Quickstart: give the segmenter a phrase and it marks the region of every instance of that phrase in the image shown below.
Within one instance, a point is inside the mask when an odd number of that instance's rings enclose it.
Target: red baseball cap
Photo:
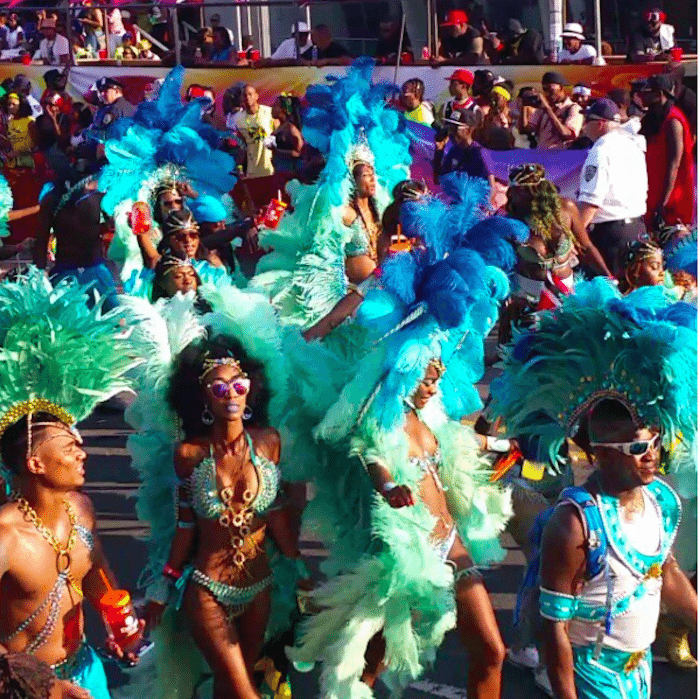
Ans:
[[[460,69],[453,72],[453,74],[446,79],[451,81],[454,80],[464,83],[468,85],[472,85],[473,83],[474,77],[471,71],[463,69]]]
[[[439,26],[444,27],[455,26],[461,24],[468,24],[468,17],[466,13],[462,10],[452,10],[447,13],[444,22]]]

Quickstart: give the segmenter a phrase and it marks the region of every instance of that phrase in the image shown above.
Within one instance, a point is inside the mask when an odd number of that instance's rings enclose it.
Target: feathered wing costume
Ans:
[[[183,105],[180,95],[185,70],[179,65],[171,71],[163,84],[155,101],[142,101],[133,117],[119,121],[119,133],[105,143],[105,152],[108,162],[99,173],[98,186],[105,194],[102,204],[104,211],[115,218],[115,236],[109,251],[109,257],[120,265],[123,280],[129,280],[135,270],[138,275],[143,266],[137,242],[126,220],[134,201],[145,201],[153,207],[155,191],[162,182],[184,180],[189,181],[199,194],[209,194],[226,201],[233,215],[233,205],[228,194],[235,184],[235,161],[231,156],[218,149],[220,134],[212,127],[202,122],[201,113],[204,100],[198,99]]]
[[[142,347],[149,347],[148,362],[141,374],[137,399],[127,411],[126,418],[136,431],[127,444],[134,466],[142,477],[136,506],[139,518],[150,524],[149,560],[141,581],[144,585],[157,579],[167,559],[176,524],[176,478],[173,462],[174,448],[181,438],[178,416],[169,408],[167,396],[173,363],[178,354],[192,342],[207,337],[235,337],[250,355],[263,364],[266,382],[270,391],[269,416],[271,426],[279,426],[290,402],[297,397],[290,394],[290,371],[284,350],[285,332],[267,298],[260,293],[246,292],[231,287],[223,291],[207,286],[202,294],[215,310],[204,315],[196,314],[194,293],[158,300],[155,305],[136,297],[121,297],[131,317],[138,321],[137,333]],[[202,676],[210,673],[187,630],[181,613],[169,607],[157,633],[158,696],[169,699],[189,699]],[[266,635],[270,639],[288,627],[290,615],[296,607],[295,590],[299,575],[296,566],[277,552],[268,541],[268,554],[273,574],[273,604]],[[283,478],[290,480],[282,461]]]
[[[369,687],[360,681],[368,642],[380,630],[386,642],[386,680],[396,696],[432,662],[446,632],[455,625],[454,576],[429,538],[437,520],[421,501],[414,507],[393,509],[375,492],[361,464],[380,463],[390,471],[393,480],[416,491],[424,472],[416,461],[408,458],[408,441],[404,428],[406,407],[432,360],[441,357],[446,365],[441,392],[418,414],[437,439],[442,458],[439,471],[459,534],[477,565],[493,562],[503,554],[497,539],[511,513],[509,492],[490,481],[490,465],[480,457],[473,431],[457,420],[481,405],[470,381],[478,379],[483,369],[483,338],[497,318],[498,304],[509,289],[504,271],[486,263],[462,234],[480,219],[474,207],[482,194],[475,183],[460,179],[461,194],[451,204],[432,199],[406,208],[408,229],[423,221],[425,248],[392,256],[382,268],[382,290],[371,291],[358,311],[358,319],[378,341],[357,365],[355,378],[349,382],[314,432],[328,447],[327,460],[316,473],[317,496],[308,507],[307,524],[329,542],[330,556],[323,568],[332,578],[312,595],[321,611],[306,623],[298,646],[288,652],[295,662],[322,661],[321,695],[329,699],[362,699],[373,696]],[[454,228],[462,213],[465,227]]]
[[[344,263],[349,251],[356,251],[366,244],[366,234],[359,221],[351,227],[345,226],[342,220],[354,187],[352,172],[353,165],[362,162],[373,165],[377,178],[376,207],[380,217],[391,200],[391,192],[397,183],[408,178],[410,161],[409,140],[404,128],[403,116],[386,105],[387,86],[371,84],[373,61],[359,58],[345,76],[328,85],[310,85],[306,95],[309,107],[305,114],[303,131],[306,141],[324,154],[327,163],[316,184],[306,185],[295,182],[288,184],[287,191],[292,199],[294,211],[284,216],[277,230],[262,231],[260,243],[274,251],[261,259],[251,285],[264,289],[280,312],[284,322],[305,329],[327,314],[347,292],[348,286]]]

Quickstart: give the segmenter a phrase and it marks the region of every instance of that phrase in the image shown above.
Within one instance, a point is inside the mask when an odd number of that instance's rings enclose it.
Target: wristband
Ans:
[[[392,490],[397,487],[397,483],[393,481],[389,481],[384,483],[381,487],[381,493],[384,497],[385,496]]]
[[[181,577],[182,573],[178,571],[168,564],[165,564],[162,571],[162,575],[173,580],[173,581],[177,581]]]
[[[486,446],[489,451],[504,453],[510,451],[510,441],[507,439],[503,439],[490,436],[486,436]]]

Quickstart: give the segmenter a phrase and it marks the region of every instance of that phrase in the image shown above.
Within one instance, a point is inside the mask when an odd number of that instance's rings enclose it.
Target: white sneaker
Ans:
[[[534,679],[536,686],[549,696],[554,698],[554,694],[545,666],[540,666],[535,669],[534,674]]]
[[[521,669],[526,669],[535,670],[539,665],[539,654],[537,648],[534,646],[528,646],[519,650],[515,650],[510,648],[507,651],[507,660],[513,665]]]

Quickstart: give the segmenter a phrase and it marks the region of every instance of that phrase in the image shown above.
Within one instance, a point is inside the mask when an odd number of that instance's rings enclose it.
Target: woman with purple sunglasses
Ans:
[[[163,598],[175,598],[174,608],[184,612],[193,639],[214,675],[214,699],[259,699],[252,670],[260,655],[271,606],[272,571],[266,547],[268,535],[282,555],[301,562],[297,544],[286,521],[286,510],[280,506],[279,433],[268,425],[267,412],[270,395],[263,365],[248,355],[240,342],[228,336],[190,343],[176,358],[167,397],[180,422],[184,439],[175,447],[174,464],[179,486],[177,524],[163,575],[170,588]],[[152,596],[148,611],[152,623],[158,623],[166,604]]]

